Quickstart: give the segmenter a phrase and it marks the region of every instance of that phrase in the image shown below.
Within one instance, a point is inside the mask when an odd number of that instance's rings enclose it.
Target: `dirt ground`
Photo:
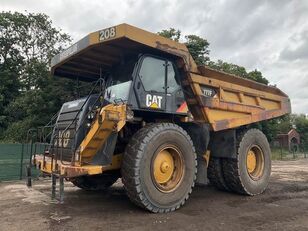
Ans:
[[[67,183],[65,194],[65,203],[61,205],[50,200],[50,180],[35,181],[33,189],[28,189],[23,182],[0,183],[0,230],[25,230],[29,231],[36,230],[139,230],[244,230],[308,230],[308,159],[292,161],[274,161],[270,186],[264,194],[253,197],[242,196],[218,191],[211,187],[196,187],[186,205],[175,212],[167,214],[153,214],[135,207],[128,199],[120,183],[115,184],[108,192],[85,192]]]

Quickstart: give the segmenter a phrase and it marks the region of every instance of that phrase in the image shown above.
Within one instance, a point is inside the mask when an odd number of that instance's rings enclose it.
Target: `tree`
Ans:
[[[40,80],[41,76],[37,74],[42,67],[46,68],[53,56],[63,49],[63,46],[67,46],[70,41],[70,37],[66,34],[57,29],[52,26],[52,22],[46,14],[38,14],[28,13],[24,14],[16,12],[13,13],[9,12],[0,12],[0,26],[1,30],[0,43],[0,60],[4,65],[18,69],[20,81],[25,89],[28,90],[39,87]]]
[[[292,118],[294,126],[300,135],[301,139],[301,143],[303,147],[307,150],[308,146],[308,120],[306,116],[302,114],[303,115],[293,115],[293,118]]]
[[[207,64],[207,65],[212,68],[218,70],[223,71],[227,73],[239,76],[245,78],[249,77],[248,76],[246,69],[244,67],[234,64],[225,62],[221,60],[216,61],[218,62],[210,61]]]
[[[268,85],[269,83],[269,81],[264,77],[263,76],[261,72],[255,69],[256,70],[254,70],[250,72],[248,72],[247,78],[255,81],[261,83]]]
[[[204,65],[210,60],[208,54],[209,56],[210,50],[208,49],[209,45],[209,42],[205,39],[195,35],[188,35],[186,36],[185,37],[186,41],[185,43],[191,54],[198,66],[199,65]]]
[[[168,28],[170,29],[162,30],[163,31],[156,33],[160,35],[160,36],[164,36],[163,37],[171,39],[177,42],[179,42],[179,40],[181,36],[181,31],[179,30],[177,30],[173,28]]]
[[[208,47],[209,47],[209,43],[207,40],[196,35],[186,35],[184,41],[184,42],[193,58],[197,64],[198,65],[204,65],[209,61],[209,57],[208,56],[210,51]],[[173,28],[172,28],[167,29],[157,33],[162,36],[173,40],[178,42],[181,38],[181,31]]]
[[[7,69],[6,68],[3,64],[0,64],[0,134],[2,133],[4,129],[7,125],[7,119],[5,114],[4,113],[5,109],[10,102],[19,95],[19,87],[20,86],[17,73],[15,71],[11,71]]]
[[[250,79],[255,81],[261,83],[268,85],[269,81],[264,77],[263,76],[261,72],[255,69],[255,70],[248,72],[247,71],[244,67],[234,64],[225,62],[221,60],[216,61],[218,62],[210,61],[207,64],[207,65],[212,68],[218,70],[223,71],[227,73],[236,75],[241,77],[244,78]]]
[[[50,77],[48,68],[52,56],[59,52],[71,42],[70,38],[67,34],[52,26],[52,22],[47,15],[41,14],[10,12],[1,12],[0,15],[0,114],[0,134],[3,139],[14,141],[21,141],[28,129],[33,126],[42,125],[57,111],[65,99],[74,92],[72,83],[67,84],[70,80],[56,80]]]

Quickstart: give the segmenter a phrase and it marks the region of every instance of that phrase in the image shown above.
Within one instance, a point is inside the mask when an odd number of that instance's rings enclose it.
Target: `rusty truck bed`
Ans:
[[[287,95],[277,88],[258,83],[257,82],[242,78],[211,69],[204,66],[198,67],[199,73],[190,73],[190,78],[184,82],[184,88],[187,86],[192,89],[194,93],[192,98],[187,98],[187,102],[197,121],[204,121],[210,123],[213,130],[217,131],[237,127],[281,116],[291,112],[290,100]],[[216,95],[213,97],[207,97],[202,91],[202,86],[207,86],[215,89]]]
[[[153,52],[157,54],[163,54],[175,58],[181,75],[186,102],[196,122],[205,122],[211,125],[212,130],[216,131],[233,128],[252,123],[277,117],[291,112],[290,100],[287,95],[275,87],[269,86],[214,70],[204,66],[197,66],[185,45],[160,36],[126,24],[121,24],[107,29],[113,33],[106,34],[104,30],[94,32],[85,37],[52,59],[51,70],[54,75],[91,81],[99,78],[100,72],[121,61],[121,57],[125,54]],[[215,95],[209,97],[203,92],[205,87],[214,91]]]

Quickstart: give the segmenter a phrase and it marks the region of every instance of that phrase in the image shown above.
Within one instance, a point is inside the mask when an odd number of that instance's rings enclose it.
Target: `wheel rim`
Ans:
[[[247,171],[249,175],[253,180],[257,180],[261,178],[263,174],[264,168],[264,155],[262,150],[259,146],[255,145],[254,145],[248,150],[246,158],[246,165]]]
[[[184,175],[184,164],[183,157],[181,153],[177,148],[172,146],[168,146],[161,149],[156,153],[152,162],[152,170],[153,180],[155,185],[160,191],[165,192],[170,192],[175,190],[180,184]]]

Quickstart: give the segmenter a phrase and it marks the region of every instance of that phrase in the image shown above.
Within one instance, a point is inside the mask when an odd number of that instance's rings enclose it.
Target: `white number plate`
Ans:
[[[99,31],[99,40],[102,41],[112,38],[116,36],[116,28],[114,27],[110,27],[112,28],[109,28]]]

